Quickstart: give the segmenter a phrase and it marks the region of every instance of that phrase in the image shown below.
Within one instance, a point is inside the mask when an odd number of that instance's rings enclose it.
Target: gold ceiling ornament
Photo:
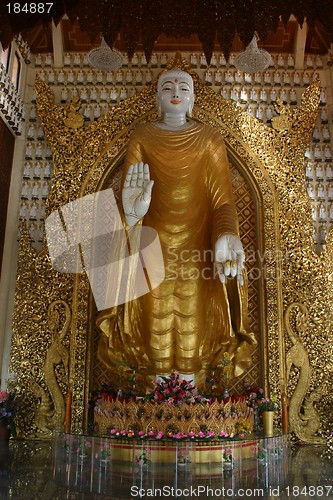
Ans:
[[[105,41],[104,37],[102,35],[101,39],[101,43],[99,47],[93,49],[88,53],[87,58],[91,66],[97,69],[106,70],[118,70],[122,66],[123,62],[123,58],[121,52],[114,48],[111,49]]]
[[[234,62],[235,67],[239,70],[247,73],[251,73],[260,72],[264,70],[272,64],[272,58],[270,54],[266,50],[258,48],[258,37],[255,33],[252,40],[245,50],[236,56]]]

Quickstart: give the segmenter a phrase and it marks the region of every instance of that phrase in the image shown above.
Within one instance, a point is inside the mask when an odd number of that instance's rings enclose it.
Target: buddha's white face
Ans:
[[[159,95],[159,99],[162,113],[175,114],[186,114],[193,105],[194,99],[194,95],[188,82],[181,78],[170,76],[162,85]]]

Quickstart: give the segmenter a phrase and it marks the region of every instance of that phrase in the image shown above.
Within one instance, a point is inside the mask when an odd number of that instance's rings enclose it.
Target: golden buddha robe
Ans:
[[[167,131],[152,122],[138,127],[131,136],[124,163],[124,179],[130,165],[141,161],[149,165],[151,178],[154,182],[151,202],[142,224],[154,228],[158,233],[162,249],[165,268],[165,279],[160,285],[149,293],[120,307],[101,312],[97,323],[106,336],[99,349],[99,357],[110,366],[118,354],[129,364],[137,363],[151,374],[166,374],[174,371],[197,374],[196,381],[204,380],[209,367],[218,364],[226,351],[233,358],[235,367],[234,376],[240,375],[251,363],[251,354],[256,344],[253,334],[247,332],[247,299],[246,286],[239,286],[235,277],[228,285],[222,285],[214,267],[214,250],[217,239],[224,234],[238,235],[238,220],[233,196],[225,145],[220,133],[208,125],[196,123],[181,131]],[[233,303],[230,308],[228,293],[232,296]]]

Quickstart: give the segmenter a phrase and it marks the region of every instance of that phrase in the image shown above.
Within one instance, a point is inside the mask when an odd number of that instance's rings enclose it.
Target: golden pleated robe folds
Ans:
[[[195,123],[180,132],[164,130],[152,122],[138,127],[131,136],[124,164],[124,177],[130,165],[141,161],[149,164],[151,178],[154,182],[150,207],[144,218],[143,225],[152,227],[157,230],[161,243],[165,267],[165,280],[151,292],[122,306],[101,312],[98,319],[98,325],[105,334],[99,347],[99,358],[110,366],[123,358],[129,365],[137,364],[149,374],[171,373],[176,370],[182,373],[197,373],[197,380],[204,380],[210,366],[219,364],[225,351],[233,358],[235,376],[240,375],[251,363],[251,354],[256,344],[253,334],[247,332],[247,293],[245,285],[240,287],[235,278],[224,286],[213,272],[214,249],[216,240],[223,234],[238,234],[238,221],[233,195],[224,141],[218,131],[207,125]]]

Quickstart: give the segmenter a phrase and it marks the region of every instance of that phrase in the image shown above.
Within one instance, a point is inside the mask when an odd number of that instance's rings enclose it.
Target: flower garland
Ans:
[[[214,434],[213,432],[198,432],[197,434],[193,432],[185,433],[180,432],[176,433],[171,432],[166,434],[160,431],[156,433],[152,431],[147,432],[141,431],[137,432],[133,430],[127,431],[125,429],[119,430],[115,429],[111,429],[109,435],[110,439],[125,439],[148,440],[170,440],[181,441],[186,440],[199,441],[226,440],[232,440],[236,439],[238,435],[233,433],[229,434],[223,431],[218,434]]]
[[[13,437],[16,437],[16,428],[14,418],[19,411],[20,405],[21,400],[18,398],[16,390],[6,391],[0,391],[0,422],[8,427]]]
[[[231,448],[229,447],[224,449],[222,459],[223,457],[223,462],[232,464],[234,461],[234,457],[233,457]]]
[[[269,411],[277,411],[280,406],[278,401],[276,395],[273,394],[271,398],[265,397],[263,389],[258,387],[251,387],[249,380],[244,382],[244,387],[247,394],[247,402],[248,406],[260,412]]]
[[[180,376],[178,372],[174,372],[169,377],[161,376],[159,381],[153,381],[154,391],[143,398],[144,401],[150,400],[159,403],[167,402],[169,404],[173,406],[179,406],[184,403],[191,404],[199,403],[204,404],[210,402],[210,399],[204,397],[200,390],[190,382],[184,379],[180,379]]]

